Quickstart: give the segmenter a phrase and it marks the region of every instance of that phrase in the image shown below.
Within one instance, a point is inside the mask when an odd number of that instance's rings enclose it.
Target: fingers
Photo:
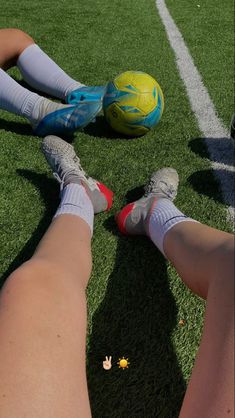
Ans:
[[[112,356],[105,356],[105,361],[103,361],[103,368],[107,370],[111,369],[112,365],[111,360],[112,360]]]

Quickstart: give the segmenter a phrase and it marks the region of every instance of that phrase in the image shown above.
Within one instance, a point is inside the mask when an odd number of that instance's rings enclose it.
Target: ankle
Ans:
[[[144,197],[138,200],[138,204],[135,202],[129,204],[122,209],[116,216],[116,221],[121,232],[126,235],[144,235],[149,236],[149,223],[150,215],[155,205],[156,198],[153,196],[149,198]]]
[[[33,127],[35,128],[42,119],[47,115],[57,110],[67,107],[69,105],[64,105],[55,101],[50,100],[44,97],[39,96],[38,100],[35,103],[30,116],[30,121]]]
[[[183,214],[174,204],[170,199],[164,198],[160,198],[157,202],[153,209],[149,218],[149,237],[166,258],[163,245],[166,234],[176,225],[182,222],[188,221],[197,222]]]
[[[73,81],[66,90],[65,92],[64,99],[65,100],[68,95],[74,91],[82,87],[85,87],[85,85],[79,82],[75,81]]]

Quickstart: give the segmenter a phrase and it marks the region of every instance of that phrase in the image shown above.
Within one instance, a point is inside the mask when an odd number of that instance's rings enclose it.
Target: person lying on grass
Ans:
[[[43,136],[51,134],[58,134],[60,135],[73,133],[75,130],[83,128],[93,121],[102,108],[102,101],[106,90],[106,86],[85,86],[68,75],[44,52],[40,48],[29,35],[19,29],[0,29],[0,108],[24,117],[29,121],[33,129],[34,135]],[[23,87],[7,74],[6,70],[16,65],[18,67],[24,80],[31,87],[46,94],[66,102],[66,104],[59,103],[48,99],[37,94]]]

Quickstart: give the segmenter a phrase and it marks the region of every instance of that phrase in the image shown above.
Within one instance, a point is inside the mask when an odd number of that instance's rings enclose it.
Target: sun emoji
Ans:
[[[129,361],[128,363],[128,358],[126,359],[123,357],[121,360],[119,357],[119,361],[116,363],[120,366],[118,367],[123,369],[123,370],[127,368],[129,367],[127,366],[131,363]]]

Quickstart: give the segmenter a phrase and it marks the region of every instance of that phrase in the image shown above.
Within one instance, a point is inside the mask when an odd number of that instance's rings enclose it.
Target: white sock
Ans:
[[[23,87],[12,78],[5,72],[0,68],[0,108],[12,113],[25,117],[30,121],[31,125],[35,128],[40,121],[48,114],[60,109],[71,106],[69,105],[64,105],[60,103],[54,102],[38,95],[28,90]]]
[[[17,65],[25,81],[31,86],[36,89],[60,99],[65,99],[67,94],[78,88],[84,86],[67,75],[47,54],[42,51],[38,45],[32,44],[25,49],[18,58]]]
[[[54,217],[64,214],[70,214],[78,216],[84,220],[89,226],[91,230],[91,236],[93,233],[94,209],[90,199],[87,194],[84,187],[79,184],[69,183],[62,191],[61,202]]]
[[[149,220],[149,235],[154,244],[155,244],[165,257],[164,249],[163,247],[165,234],[174,226],[179,223],[187,221],[198,222],[188,217],[181,212],[177,209],[173,202],[168,199],[160,198],[157,202],[151,213]]]
[[[9,112],[28,118],[32,122],[37,121],[33,115],[33,110],[36,104],[39,105],[39,104],[43,98],[36,94],[24,88],[7,74],[7,73],[0,68],[0,108]]]

